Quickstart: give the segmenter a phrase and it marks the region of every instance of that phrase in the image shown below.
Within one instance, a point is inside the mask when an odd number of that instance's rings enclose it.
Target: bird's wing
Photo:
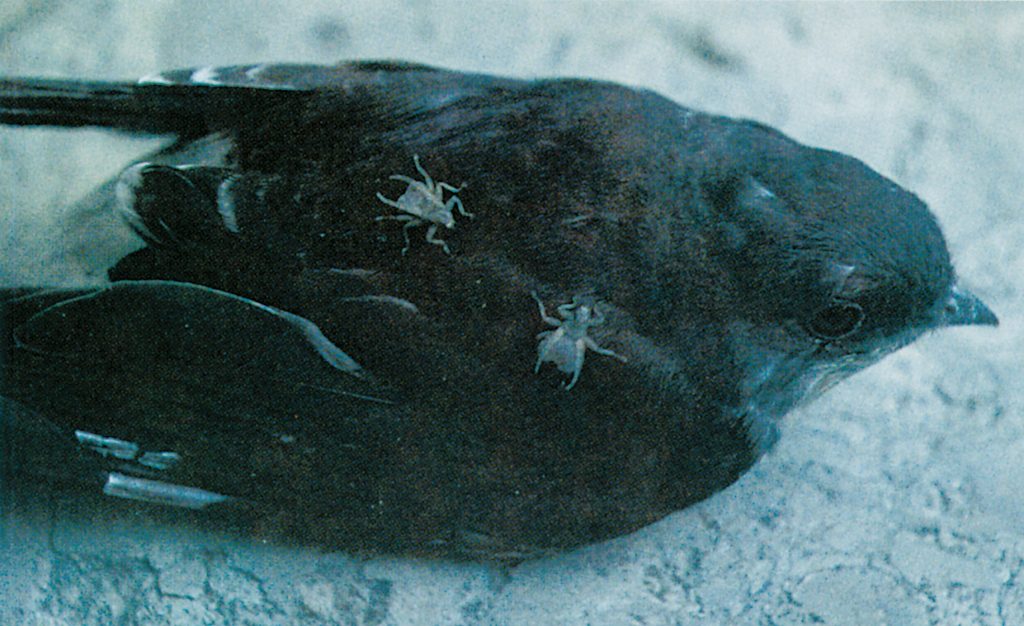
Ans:
[[[283,91],[310,91],[334,87],[341,88],[352,83],[355,75],[373,73],[381,75],[406,72],[438,72],[442,71],[427,65],[396,61],[362,61],[328,66],[311,64],[276,63],[229,66],[207,66],[173,70],[148,75],[137,81],[140,86],[166,87],[197,86],[240,88]]]
[[[196,285],[163,281],[129,281],[95,289],[18,291],[3,294],[4,352],[1,362],[3,393],[44,413],[68,434],[77,433],[131,443],[140,451],[172,453],[181,458],[169,477],[209,489],[230,492],[235,486],[230,477],[238,470],[246,483],[254,473],[287,471],[260,458],[270,450],[295,451],[298,456],[338,454],[340,449],[357,458],[361,447],[371,449],[376,438],[389,436],[402,412],[401,394],[377,381],[370,371],[308,319],[249,299]],[[415,316],[414,309],[379,299],[373,316],[398,319]],[[356,299],[349,313],[356,316],[367,301]]]
[[[314,93],[333,93],[346,100],[354,113],[364,107],[375,108],[388,101],[374,96],[389,92],[394,98],[389,109],[430,106],[429,99],[417,99],[415,94],[432,85],[441,89],[430,96],[436,98],[445,91],[457,98],[466,89],[516,81],[451,72],[422,65],[394,62],[351,62],[332,66],[289,64],[266,64],[223,67],[201,67],[152,74],[137,81],[88,81],[69,79],[0,77],[0,123],[16,125],[97,126],[137,132],[169,133],[192,138],[231,127],[240,120],[274,107],[285,107],[294,113]]]

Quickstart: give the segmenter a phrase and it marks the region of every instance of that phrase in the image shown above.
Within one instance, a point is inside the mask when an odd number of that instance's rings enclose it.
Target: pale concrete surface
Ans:
[[[962,277],[1002,317],[999,329],[959,329],[931,336],[852,379],[787,420],[780,445],[733,488],[632,536],[504,571],[480,565],[389,559],[365,560],[293,547],[254,543],[189,516],[34,490],[9,499],[0,546],[0,624],[813,624],[1024,624],[1024,464],[1021,327],[1024,157],[1024,5],[719,5],[663,3],[430,2],[136,1],[8,2],[0,10],[0,73],[127,79],[170,67],[275,60],[332,62],[344,58],[389,57],[519,76],[568,75],[599,77],[649,87],[690,106],[769,122],[802,141],[851,153],[920,194],[940,217]],[[39,283],[82,281],[112,240],[99,235],[82,247],[78,222],[61,209],[156,143],[100,133],[1,129],[0,139],[0,281]]]

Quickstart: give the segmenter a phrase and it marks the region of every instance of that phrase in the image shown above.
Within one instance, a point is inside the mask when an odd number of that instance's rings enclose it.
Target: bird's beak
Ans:
[[[940,310],[938,323],[942,326],[973,325],[987,325],[996,326],[999,322],[997,316],[976,296],[954,283],[944,305]]]

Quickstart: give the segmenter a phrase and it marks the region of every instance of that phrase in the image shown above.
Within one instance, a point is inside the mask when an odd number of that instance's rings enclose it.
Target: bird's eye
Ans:
[[[864,318],[864,312],[860,306],[851,302],[833,302],[833,303],[817,311],[808,324],[808,330],[820,338],[828,340],[838,339],[847,336],[859,328]]]

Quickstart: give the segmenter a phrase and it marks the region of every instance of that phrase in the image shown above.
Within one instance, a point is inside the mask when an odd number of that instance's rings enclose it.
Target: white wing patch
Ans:
[[[155,73],[144,76],[137,81],[137,84],[141,86],[152,85],[173,85],[175,82],[166,77],[163,73]]]
[[[295,314],[239,296],[225,292],[219,293],[245,302],[255,307],[270,313],[286,321],[301,332],[317,353],[331,366],[346,373],[359,377],[363,377],[363,369],[356,361],[328,339],[314,322]]]
[[[203,84],[218,85],[222,83],[219,81],[220,69],[211,66],[207,66],[195,70],[191,75],[189,81],[195,84]]]
[[[229,231],[236,234],[240,232],[235,211],[235,203],[231,188],[236,178],[230,177],[221,182],[217,189],[217,207],[225,228]]]
[[[215,87],[224,87],[247,88],[278,91],[304,91],[320,88],[324,83],[333,84],[343,79],[343,70],[333,67],[293,64],[255,64],[223,67],[207,66],[181,70],[174,70],[150,74],[137,81],[139,86],[178,86],[197,85]]]
[[[365,295],[363,296],[358,296],[343,298],[342,301],[349,302],[376,302],[393,305],[407,310],[418,315],[419,311],[415,304],[407,300],[395,296],[383,295]]]
[[[103,488],[104,495],[152,503],[192,509],[201,509],[211,505],[226,502],[232,500],[227,496],[197,488],[162,481],[140,478],[111,471]]]
[[[258,81],[260,76],[267,67],[265,64],[261,64],[250,67],[244,71],[245,77],[253,81]]]

